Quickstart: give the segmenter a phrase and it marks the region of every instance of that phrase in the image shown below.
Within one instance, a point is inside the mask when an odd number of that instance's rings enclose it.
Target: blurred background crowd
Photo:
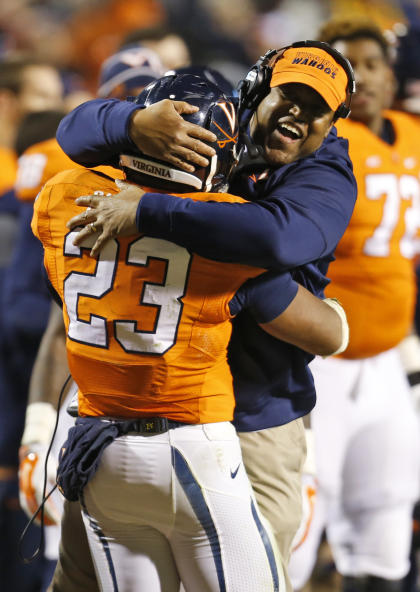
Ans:
[[[39,308],[34,310],[35,295],[25,304],[15,296],[24,294],[25,259],[28,249],[41,249],[28,237],[22,242],[22,227],[27,234],[32,208],[32,201],[25,212],[25,192],[21,190],[20,205],[11,191],[16,181],[16,155],[22,154],[31,144],[30,120],[22,121],[29,112],[56,109],[58,120],[48,124],[54,127],[62,115],[84,101],[97,96],[120,96],[115,84],[106,86],[119,73],[117,61],[105,61],[122,47],[135,43],[152,50],[162,62],[146,64],[155,74],[189,65],[207,65],[219,71],[235,86],[252,64],[270,48],[279,48],[297,40],[315,39],[322,24],[329,19],[359,15],[371,18],[385,31],[395,51],[394,67],[398,86],[397,101],[400,108],[420,114],[420,0],[112,0],[1,0],[0,5],[0,296],[0,328],[3,346],[7,342],[5,376],[0,376],[0,383],[6,385],[9,378],[14,377],[13,388],[22,404],[19,416],[23,421],[30,376],[36,350],[48,317],[45,294],[39,296]],[[6,467],[15,466],[21,431],[17,428],[15,441],[6,447],[10,454],[4,453],[3,428],[10,420],[3,396],[0,423],[0,503],[10,498],[6,491],[11,479]],[[19,83],[19,91],[11,101],[13,63],[29,59],[35,63]],[[324,590],[332,590],[329,576],[335,572],[326,550],[315,577],[326,581]],[[0,541],[0,566],[7,554],[1,547],[9,543],[2,537]],[[7,274],[9,266],[20,266],[21,274]],[[8,527],[0,514],[0,529]],[[26,520],[22,518],[18,531]]]
[[[196,64],[206,64],[218,68],[235,83],[262,52],[271,47],[280,47],[296,40],[314,37],[322,23],[331,18],[360,14],[372,18],[391,35],[402,37],[411,29],[414,45],[416,36],[420,34],[420,2],[413,0],[293,0],[160,0],[3,0],[0,7],[0,56],[4,57],[23,52],[47,61],[59,69],[63,76],[66,95],[78,92],[95,92],[100,64],[118,48],[128,35],[135,30],[140,30],[138,39],[158,52],[166,66],[173,68],[191,61]]]

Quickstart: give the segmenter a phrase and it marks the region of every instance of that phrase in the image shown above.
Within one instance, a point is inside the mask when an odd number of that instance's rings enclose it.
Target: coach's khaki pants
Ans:
[[[239,434],[244,463],[261,512],[270,521],[285,567],[289,560],[292,541],[301,521],[301,472],[306,453],[306,448],[303,421],[299,419],[285,425],[255,432],[244,432]],[[79,502],[65,502],[63,516],[59,559],[51,587],[51,592],[73,592],[81,590],[85,592],[99,592],[81,513]],[[290,583],[286,581],[288,591],[292,590]]]
[[[270,523],[280,551],[283,563],[287,590],[291,592],[292,588],[287,573],[287,566],[290,558],[292,542],[300,524],[302,515],[302,486],[301,481],[302,469],[306,455],[306,444],[304,428],[302,418],[285,425],[254,432],[243,432],[238,434],[240,439],[242,454],[245,467],[253,488],[260,511]]]

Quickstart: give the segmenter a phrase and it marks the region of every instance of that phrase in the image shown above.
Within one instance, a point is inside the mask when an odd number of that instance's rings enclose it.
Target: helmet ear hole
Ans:
[[[203,76],[174,73],[166,76],[148,85],[137,98],[135,102],[146,107],[165,99],[185,101],[200,108],[197,112],[182,116],[188,121],[213,132],[218,139],[213,145],[216,152],[206,167],[196,167],[193,173],[187,173],[160,160],[152,158],[140,153],[129,155],[121,155],[120,164],[126,174],[127,178],[136,183],[161,190],[180,193],[195,191],[215,192],[227,187],[229,175],[235,162],[235,147],[238,137],[238,123],[235,105],[218,86]]]

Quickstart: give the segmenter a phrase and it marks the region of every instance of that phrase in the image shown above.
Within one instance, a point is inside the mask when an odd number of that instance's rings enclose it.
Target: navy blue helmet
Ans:
[[[227,97],[237,97],[237,92],[234,86],[222,73],[215,69],[208,66],[192,65],[182,67],[175,70],[171,70],[165,73],[165,75],[176,74],[190,74],[203,77],[220,88]]]
[[[213,145],[217,154],[211,158],[208,167],[196,167],[193,173],[186,172],[166,162],[144,155],[139,151],[134,154],[123,154],[120,158],[120,164],[129,180],[141,185],[171,192],[182,193],[194,191],[211,192],[227,191],[228,178],[236,161],[236,145],[238,137],[238,124],[235,106],[222,90],[205,77],[188,74],[171,74],[150,83],[140,94],[134,102],[147,107],[164,99],[184,101],[199,107],[199,111],[193,114],[183,115],[184,119],[211,131],[216,135],[217,140]]]

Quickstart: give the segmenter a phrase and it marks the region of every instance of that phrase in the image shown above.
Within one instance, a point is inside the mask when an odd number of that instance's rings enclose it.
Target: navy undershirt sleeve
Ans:
[[[298,289],[298,284],[292,279],[291,274],[287,272],[280,274],[269,271],[255,278],[249,280],[243,284],[229,304],[231,315],[236,316],[242,309],[247,309],[258,323],[267,323],[278,317],[289,305],[295,297]]]
[[[119,153],[136,150],[136,147],[129,137],[128,128],[132,114],[141,107],[137,104],[115,99],[95,99],[83,103],[63,118],[59,125],[56,136],[58,142],[64,151],[72,160],[84,166],[91,167],[103,164],[108,164],[114,166],[118,165]]]

